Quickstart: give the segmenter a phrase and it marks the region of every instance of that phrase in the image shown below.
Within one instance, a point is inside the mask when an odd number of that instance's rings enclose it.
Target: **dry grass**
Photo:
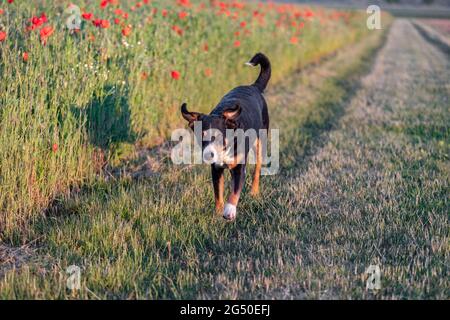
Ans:
[[[54,198],[80,185],[91,183],[106,162],[113,163],[128,156],[138,146],[151,146],[163,141],[174,128],[184,121],[178,116],[178,108],[184,100],[194,109],[204,111],[210,108],[226,89],[237,84],[248,83],[257,76],[257,71],[240,67],[257,51],[264,51],[278,67],[273,74],[273,81],[281,79],[283,74],[309,64],[334,51],[356,41],[368,32],[364,27],[364,12],[342,12],[337,15],[335,11],[316,8],[313,17],[305,17],[306,7],[292,7],[279,11],[278,6],[266,4],[261,7],[254,3],[248,4],[241,9],[230,5],[236,1],[225,1],[229,6],[224,14],[214,2],[193,0],[190,7],[179,6],[175,0],[153,1],[132,10],[133,3],[125,0],[117,1],[101,10],[99,1],[83,0],[76,3],[96,17],[110,21],[110,28],[104,29],[95,27],[91,21],[83,20],[80,32],[70,34],[66,26],[66,1],[17,1],[2,4],[0,30],[8,35],[0,44],[0,73],[3,81],[0,97],[0,237],[10,237],[12,233],[27,232],[30,220],[38,217]],[[40,16],[44,11],[49,21],[44,24],[55,29],[44,45],[39,37],[40,30],[24,31],[32,16]],[[121,24],[114,24],[117,7],[129,14],[127,19],[120,17]],[[122,35],[123,24],[132,25],[132,33],[126,37]],[[171,77],[172,70],[181,73],[177,81]],[[183,30],[182,36],[173,30],[174,25]],[[178,17],[182,10],[188,14],[184,19]],[[22,57],[24,52],[30,54],[26,62]],[[298,43],[291,43],[290,38],[298,37]],[[233,46],[236,40],[240,40],[240,47]],[[163,16],[162,11],[167,9],[167,16]],[[294,16],[299,9],[302,15]],[[209,68],[212,74],[204,72]],[[208,91],[198,89],[208,87]]]
[[[362,41],[318,65],[304,69],[269,91],[267,96],[272,112],[272,126],[281,128],[281,171],[279,175],[263,178],[262,198],[253,199],[245,192],[240,204],[237,220],[232,224],[214,215],[209,169],[204,167],[177,167],[164,160],[154,175],[135,181],[130,174],[107,181],[101,179],[73,194],[59,199],[54,210],[33,225],[29,237],[39,239],[39,256],[53,256],[54,265],[44,274],[38,271],[43,264],[34,262],[19,270],[8,270],[0,284],[0,298],[310,298],[448,299],[450,291],[448,279],[449,237],[448,213],[449,151],[449,114],[446,108],[449,97],[449,61],[447,56],[424,40],[408,21],[395,21],[385,46],[379,53],[370,74],[360,81],[361,74],[368,71],[377,48],[383,43],[382,33],[373,33]],[[75,264],[82,268],[82,289],[74,294],[65,288],[65,267]],[[379,292],[365,290],[366,268],[371,264],[380,264],[382,287]]]

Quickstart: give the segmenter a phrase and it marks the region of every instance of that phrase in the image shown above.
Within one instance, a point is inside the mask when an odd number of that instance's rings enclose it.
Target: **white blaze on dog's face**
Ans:
[[[182,105],[182,113],[184,118],[189,121],[189,127],[194,130],[195,135],[196,134],[193,123],[196,121],[201,122],[201,137],[197,137],[197,141],[201,141],[203,162],[209,164],[214,164],[221,166],[228,164],[235,163],[233,140],[227,140],[225,136],[227,130],[234,129],[236,125],[235,121],[240,114],[241,110],[240,106],[236,105],[225,109],[222,114],[215,114],[207,115],[188,111],[185,104]]]

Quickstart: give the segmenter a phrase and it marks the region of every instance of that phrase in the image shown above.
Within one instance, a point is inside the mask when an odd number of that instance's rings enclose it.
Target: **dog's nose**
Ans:
[[[217,150],[215,149],[213,145],[209,145],[204,149],[203,154],[203,161],[208,164],[212,164],[217,162],[219,157]]]

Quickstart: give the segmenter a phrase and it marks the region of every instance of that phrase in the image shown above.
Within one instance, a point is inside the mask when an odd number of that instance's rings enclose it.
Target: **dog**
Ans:
[[[241,128],[245,132],[252,129],[257,133],[255,141],[246,141],[236,144],[235,138],[217,142],[212,139],[205,141],[203,138],[201,144],[204,156],[209,153],[213,155],[210,159],[216,212],[221,213],[226,220],[232,220],[236,218],[238,202],[245,182],[246,166],[249,151],[254,148],[256,155],[256,163],[250,195],[257,196],[259,192],[259,184],[262,160],[262,149],[260,137],[260,129],[269,130],[269,118],[268,107],[263,94],[271,76],[271,64],[268,58],[262,53],[257,53],[246,65],[255,67],[260,65],[260,73],[253,85],[239,86],[227,93],[209,114],[188,111],[186,103],[182,103],[181,110],[182,117],[189,122],[189,126],[193,131],[195,122],[201,122],[202,137],[207,136],[207,131],[214,130],[225,136],[228,131],[234,132]],[[224,169],[229,169],[231,173],[231,192],[226,204],[224,205]]]

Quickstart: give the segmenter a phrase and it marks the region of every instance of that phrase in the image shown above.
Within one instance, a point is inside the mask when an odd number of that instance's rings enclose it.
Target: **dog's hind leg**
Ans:
[[[225,206],[223,213],[223,217],[228,220],[234,220],[236,216],[237,210],[237,206],[245,181],[245,164],[239,164],[231,170],[232,179],[231,186],[231,193]]]
[[[251,190],[251,195],[256,197],[259,193],[259,183],[261,171],[262,159],[262,148],[260,139],[256,139],[255,143],[256,149],[256,162],[253,179]]]
[[[217,168],[213,165],[211,166],[212,172],[212,176],[214,192],[215,202],[215,209],[217,214],[222,214],[222,213],[224,206],[224,201],[223,197],[224,191],[224,169],[222,168]]]

